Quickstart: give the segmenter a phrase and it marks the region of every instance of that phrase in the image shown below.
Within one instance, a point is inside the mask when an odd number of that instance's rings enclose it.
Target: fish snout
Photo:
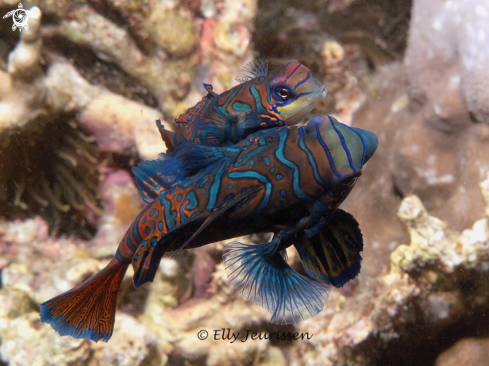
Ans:
[[[359,128],[355,128],[351,127],[353,129],[360,135],[365,143],[365,159],[364,163],[365,163],[372,157],[375,152],[378,145],[378,139],[376,134],[368,130],[363,129]]]
[[[326,96],[327,94],[327,90],[325,86],[321,85],[320,86],[316,91],[316,93],[315,93],[317,97],[321,98]]]

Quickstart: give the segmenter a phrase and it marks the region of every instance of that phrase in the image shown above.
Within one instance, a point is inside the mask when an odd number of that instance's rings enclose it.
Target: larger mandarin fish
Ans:
[[[153,280],[162,256],[167,252],[196,247],[228,238],[255,233],[273,231],[274,237],[268,244],[246,245],[237,242],[226,245],[223,256],[229,279],[246,298],[270,310],[273,314],[271,321],[275,323],[293,323],[312,316],[322,310],[328,297],[329,287],[325,284],[340,285],[357,275],[361,258],[359,254],[363,247],[362,236],[354,218],[338,207],[351,191],[365,164],[372,156],[377,146],[377,138],[374,133],[342,124],[330,117],[323,116],[312,119],[305,127],[289,126],[256,132],[232,147],[211,147],[185,142],[179,144],[172,155],[161,154],[157,161],[141,163],[134,171],[137,180],[144,179],[149,167],[173,177],[176,183],[159,194],[145,186],[144,198],[150,202],[136,218],[123,238],[114,257],[104,269],[73,289],[41,304],[41,320],[49,324],[62,335],[106,341],[112,336],[116,310],[117,294],[127,268],[131,262],[134,268],[133,282],[136,287]],[[283,256],[283,250],[292,244],[296,247],[309,278],[300,275],[289,267]]]
[[[312,76],[310,70],[305,66],[297,62],[289,62],[282,72],[268,72],[268,62],[263,60],[255,60],[247,65],[236,79],[240,84],[218,95],[213,90],[212,85],[204,84],[208,94],[198,103],[177,118],[176,123],[180,130],[176,134],[166,130],[160,125],[160,131],[169,151],[173,150],[180,140],[185,140],[200,144],[212,146],[219,146],[235,144],[254,132],[269,128],[294,125],[301,121],[315,106],[319,98],[326,96],[326,89],[319,81]]]

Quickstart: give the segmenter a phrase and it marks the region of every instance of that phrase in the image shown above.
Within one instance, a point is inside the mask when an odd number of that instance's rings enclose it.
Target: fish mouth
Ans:
[[[327,89],[322,85],[321,86],[316,92],[317,97],[325,97],[327,93]]]

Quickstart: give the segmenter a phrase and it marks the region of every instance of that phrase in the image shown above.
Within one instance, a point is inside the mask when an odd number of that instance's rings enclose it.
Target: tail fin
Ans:
[[[240,292],[247,299],[273,312],[271,323],[284,324],[296,323],[313,316],[322,310],[329,294],[329,288],[323,284],[302,276],[290,268],[279,251],[272,255],[268,255],[275,243],[269,243],[254,245],[247,245],[237,242],[226,245],[223,255],[227,273],[230,281]]]
[[[114,257],[105,268],[78,286],[42,304],[40,312],[42,322],[48,323],[62,335],[70,335],[76,338],[90,339],[97,342],[101,339],[106,342],[110,339],[113,331],[117,301],[117,294],[128,265],[122,263]]]

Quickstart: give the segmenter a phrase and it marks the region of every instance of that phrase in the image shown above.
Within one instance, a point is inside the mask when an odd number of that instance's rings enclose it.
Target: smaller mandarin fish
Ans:
[[[128,266],[132,264],[134,271],[133,281],[135,288],[153,280],[164,253],[197,247],[221,240],[254,233],[274,232],[272,242],[255,245],[245,245],[237,242],[226,245],[223,255],[224,263],[230,280],[247,299],[268,309],[273,313],[271,321],[278,324],[294,323],[313,316],[322,310],[329,294],[328,283],[338,288],[359,273],[361,257],[359,253],[363,248],[362,236],[356,219],[337,207],[344,201],[359,177],[365,164],[374,154],[378,143],[375,133],[342,124],[327,115],[312,119],[305,127],[287,126],[256,132],[239,143],[229,147],[212,147],[181,141],[171,156],[162,153],[157,161],[143,162],[133,169],[143,198],[148,204],[136,218],[123,238],[114,257],[104,269],[76,287],[40,305],[41,320],[49,324],[62,335],[106,341],[112,336],[119,288]],[[305,277],[291,269],[284,258],[284,250],[292,244],[297,248],[306,272],[311,278]],[[157,186],[164,185],[160,177],[170,177],[175,183],[161,191]],[[145,179],[155,176],[155,181]]]
[[[324,97],[327,92],[325,88],[318,80],[311,76],[310,69],[297,62],[289,62],[282,72],[268,73],[268,61],[256,60],[247,65],[236,79],[240,84],[219,95],[213,92],[213,87],[208,84],[203,84],[208,92],[201,101],[181,115],[176,120],[177,125],[181,128],[179,132],[173,133],[159,125],[161,135],[166,144],[169,151],[173,150],[180,140],[185,140],[200,144],[212,146],[222,146],[234,144],[242,140],[251,133],[268,128],[294,125],[301,121],[315,106],[319,98]]]

